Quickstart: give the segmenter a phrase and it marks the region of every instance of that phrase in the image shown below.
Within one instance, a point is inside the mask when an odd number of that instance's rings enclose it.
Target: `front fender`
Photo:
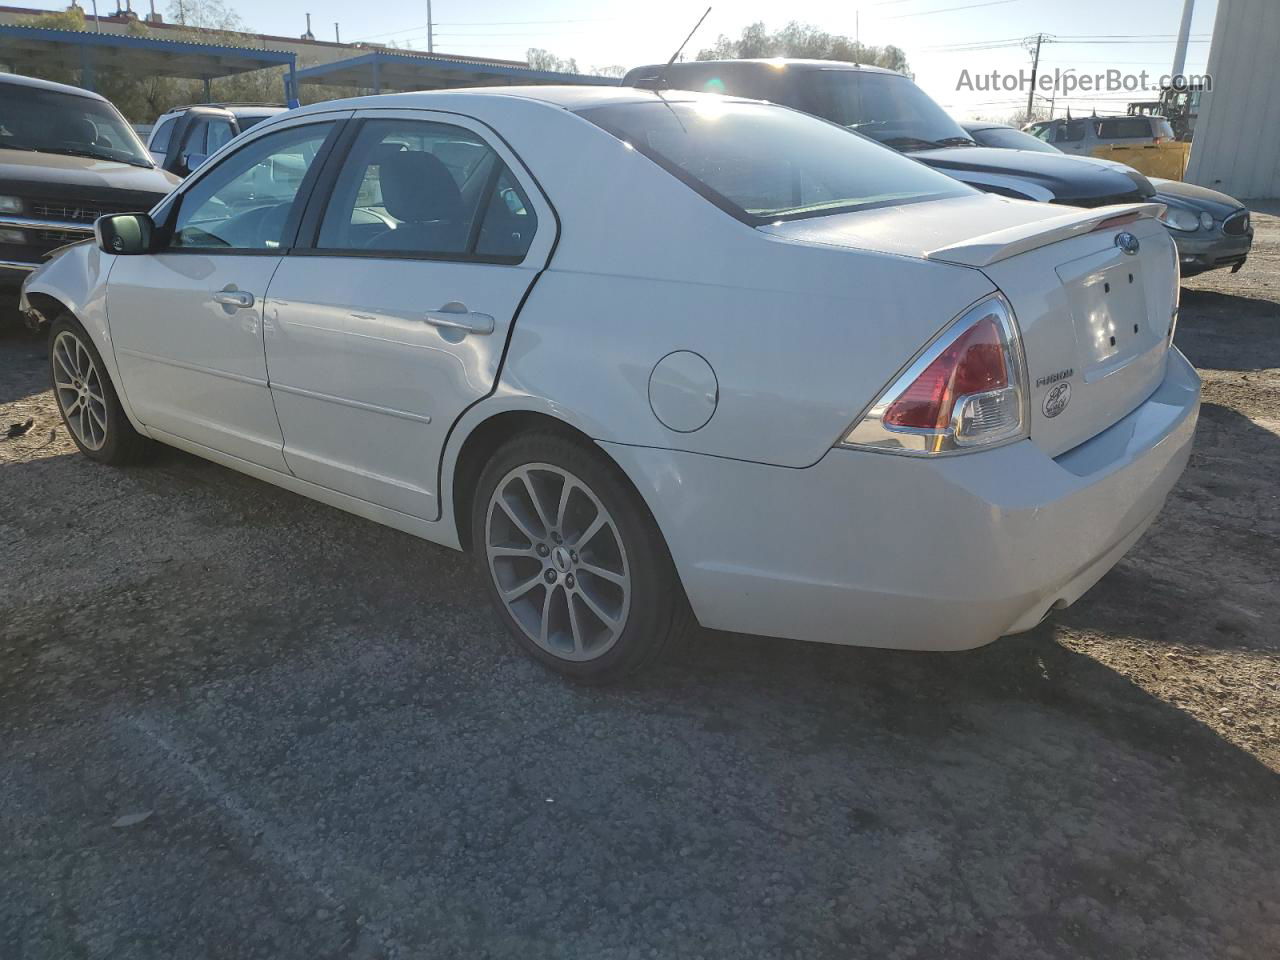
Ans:
[[[23,284],[20,307],[25,314],[32,315],[43,325],[51,323],[62,310],[69,312],[79,321],[94,342],[124,410],[133,426],[142,433],[147,434],[133,413],[120,380],[111,339],[106,306],[107,278],[117,257],[104,253],[91,239],[67,247],[32,272]]]

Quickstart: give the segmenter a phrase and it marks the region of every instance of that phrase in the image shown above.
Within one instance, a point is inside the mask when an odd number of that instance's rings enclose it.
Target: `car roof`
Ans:
[[[658,70],[667,69],[672,73],[689,72],[707,67],[723,67],[733,65],[745,65],[756,68],[767,68],[777,70],[798,70],[805,71],[828,70],[840,70],[859,71],[904,76],[897,71],[873,65],[844,61],[780,57],[778,58],[756,58],[685,61],[668,65],[664,64],[651,64],[633,68],[628,74],[643,70]]]
[[[108,102],[105,97],[80,87],[14,74],[0,73],[0,84],[4,84],[52,91],[104,102]]]
[[[334,109],[411,108],[434,109],[442,103],[459,98],[499,101],[517,99],[559,107],[571,111],[606,105],[652,102],[658,99],[674,102],[702,100],[733,101],[743,99],[706,93],[662,91],[661,98],[657,92],[634,87],[577,85],[546,85],[542,86],[507,86],[477,87],[384,94],[321,102],[292,110],[291,115],[329,111]]]

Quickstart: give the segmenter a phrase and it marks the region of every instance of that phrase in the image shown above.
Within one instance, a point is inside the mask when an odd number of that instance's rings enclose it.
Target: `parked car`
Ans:
[[[1129,168],[1104,168],[1068,157],[1002,151],[978,146],[956,122],[905,75],[881,68],[829,61],[772,59],[760,60],[702,61],[637,67],[626,74],[621,85],[705,91],[766,100],[799,109],[868,136],[946,174],[985,191],[1018,198],[1090,207],[1149,199],[1155,191],[1143,175]]]
[[[1191,184],[1160,178],[1149,178],[1156,192],[1153,199],[1166,205],[1161,217],[1177,244],[1182,276],[1187,277],[1213,269],[1229,268],[1236,273],[1244,265],[1251,249],[1253,234],[1249,212],[1242,203],[1223,193]],[[961,124],[977,141],[987,146],[1056,151],[1055,147],[1025,133],[1006,126],[976,122]],[[1115,162],[1093,157],[1092,162],[1103,165]]]
[[[1028,628],[1080,596],[1143,534],[1188,460],[1198,408],[1199,379],[1172,343],[1178,284],[1172,243],[1148,203],[1081,211],[988,196],[852,132],[778,105],[688,93],[552,86],[403,94],[316,104],[261,123],[207,162],[152,212],[100,219],[97,244],[72,246],[29,278],[26,307],[51,326],[50,361],[58,405],[81,452],[97,462],[127,463],[155,439],[436,543],[472,550],[502,623],[534,658],[578,680],[605,682],[653,661],[691,613],[707,627],[846,644],[961,650]],[[245,203],[244,183],[301,166],[304,172],[264,203]]]
[[[133,130],[112,104],[99,95],[75,87],[0,72],[0,305],[10,310],[16,304],[21,282],[53,248],[92,236],[94,220],[101,214],[151,209],[178,180],[156,168]]]
[[[1162,218],[1171,232],[1177,245],[1182,277],[1189,277],[1209,270],[1229,267],[1234,274],[1244,266],[1251,250],[1253,230],[1249,211],[1242,203],[1229,195],[1190,183],[1152,178],[1157,190],[1156,199],[1167,206]]]
[[[1093,156],[1096,149],[1109,146],[1141,146],[1174,141],[1174,132],[1168,120],[1163,116],[1138,116],[1067,118],[1034,122],[1024,128],[1028,133],[1068,154]]]
[[[177,174],[184,175],[234,137],[259,122],[288,110],[284,105],[259,103],[218,103],[189,105],[174,108],[157,118],[146,146],[157,164]]]

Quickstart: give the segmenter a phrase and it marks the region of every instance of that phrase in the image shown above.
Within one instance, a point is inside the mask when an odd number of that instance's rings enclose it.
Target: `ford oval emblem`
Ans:
[[[1056,417],[1064,411],[1070,401],[1071,393],[1071,384],[1066,381],[1060,381],[1052,387],[1044,397],[1042,408],[1045,417],[1051,419]]]
[[[1117,234],[1114,239],[1115,244],[1125,255],[1136,255],[1139,251],[1140,247],[1140,243],[1137,237],[1131,233],[1126,231]]]

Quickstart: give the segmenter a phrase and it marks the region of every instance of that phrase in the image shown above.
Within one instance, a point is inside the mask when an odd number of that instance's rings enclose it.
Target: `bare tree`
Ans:
[[[770,32],[763,22],[756,22],[744,28],[740,37],[734,40],[722,34],[711,47],[701,49],[697,55],[698,60],[791,57],[845,61],[880,66],[907,73],[908,65],[905,53],[895,45],[875,46],[863,45],[846,36],[826,32],[812,25],[792,21],[776,32]]]
[[[538,48],[528,48],[527,53],[527,60],[530,68],[538,70],[571,74],[576,74],[580,72],[575,58],[563,59],[544,49]]]

